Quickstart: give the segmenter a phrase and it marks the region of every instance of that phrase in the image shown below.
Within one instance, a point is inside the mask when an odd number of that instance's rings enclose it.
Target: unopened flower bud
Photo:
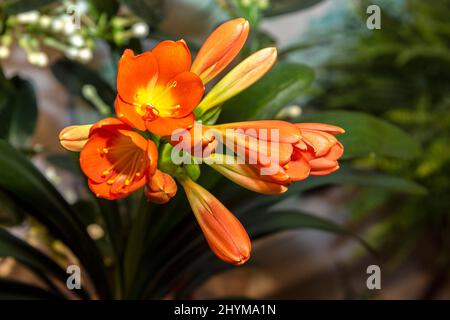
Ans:
[[[93,125],[76,125],[74,126],[70,126],[65,128],[60,132],[59,136],[60,144],[66,149],[70,151],[78,152],[82,150],[88,139],[90,130]]]
[[[177,187],[176,183],[173,178],[169,175],[160,171],[161,170],[156,170],[153,176],[150,178],[146,188],[145,193],[148,199],[152,202],[159,204],[163,204],[168,202],[175,195],[177,191]]]

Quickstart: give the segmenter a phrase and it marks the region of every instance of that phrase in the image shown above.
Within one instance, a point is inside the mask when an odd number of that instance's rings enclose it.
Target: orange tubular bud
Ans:
[[[237,55],[243,46],[248,36],[249,30],[249,22],[242,18],[238,18],[224,23],[212,32],[199,51],[197,56],[192,65],[191,71],[197,74],[202,80],[205,85],[208,82],[223,70]]]
[[[206,158],[205,161],[207,163],[215,170],[227,178],[239,185],[249,190],[263,194],[272,195],[284,193],[288,188],[290,181],[289,177],[285,174],[283,174],[284,170],[280,167],[278,172],[271,176],[260,175],[260,169],[256,166],[238,163],[236,158],[220,154],[215,154],[211,156],[213,162],[209,164]]]
[[[169,175],[160,171],[161,170],[157,170],[152,177],[150,177],[145,190],[145,194],[150,201],[158,204],[162,204],[166,203],[173,197],[174,197],[177,191],[177,187],[176,183],[173,178]]]
[[[198,107],[198,109],[202,113],[220,104],[236,95],[250,86],[268,72],[276,60],[277,52],[276,48],[270,48],[263,49],[253,54],[242,62],[227,74],[216,84],[202,101]]]
[[[80,152],[88,140],[90,130],[93,125],[77,125],[73,126],[69,126],[65,128],[60,132],[59,136],[60,144],[67,150],[76,152]]]
[[[242,265],[250,258],[251,243],[247,232],[239,221],[223,204],[205,189],[191,180],[185,178],[180,180],[192,209],[197,220],[212,251],[223,261],[236,265]]]

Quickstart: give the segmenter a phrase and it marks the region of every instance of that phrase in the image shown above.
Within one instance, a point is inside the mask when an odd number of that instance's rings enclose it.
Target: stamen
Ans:
[[[147,104],[142,105],[139,107],[141,110],[142,117],[144,120],[148,120],[151,121],[155,119],[159,116],[159,110],[157,109],[152,105],[147,103]]]
[[[109,170],[105,170],[104,172],[103,170],[102,177],[105,177],[110,174],[110,171]]]

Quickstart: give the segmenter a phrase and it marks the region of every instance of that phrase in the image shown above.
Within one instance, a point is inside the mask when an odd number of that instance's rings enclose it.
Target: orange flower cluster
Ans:
[[[276,48],[268,48],[260,50],[241,62],[226,75],[203,97],[206,83],[223,71],[237,55],[246,41],[249,30],[249,23],[243,19],[235,19],[220,25],[206,40],[192,64],[189,48],[183,40],[160,42],[153,50],[137,55],[126,49],[119,62],[117,79],[116,118],[106,118],[92,125],[71,126],[62,130],[59,137],[62,146],[71,151],[79,151],[81,168],[88,179],[89,188],[99,197],[111,200],[122,198],[145,186],[145,194],[150,201],[160,204],[168,202],[177,192],[176,178],[183,188],[197,220],[212,251],[222,260],[237,265],[244,264],[250,257],[251,245],[248,235],[239,220],[205,189],[193,181],[187,173],[161,171],[158,167],[158,144],[168,140],[173,146],[177,144],[170,136],[177,130],[191,131],[195,126],[195,117],[214,109],[258,80],[269,70],[276,60]],[[247,189],[266,194],[278,194],[286,191],[292,182],[304,179],[311,175],[322,175],[331,173],[339,168],[338,159],[343,155],[343,146],[333,135],[345,132],[340,128],[326,124],[310,123],[292,124],[284,121],[268,120],[202,126],[203,135],[189,147],[200,143],[202,150],[209,149],[205,159],[223,159],[208,164],[226,177]],[[248,163],[235,161],[236,156],[214,152],[219,139],[205,134],[209,129],[222,134],[222,142],[229,141],[243,150],[248,159]],[[142,132],[147,131],[156,136],[169,138],[153,140]],[[263,135],[258,133],[262,130],[276,129],[276,134]],[[239,132],[230,139],[225,138],[230,129]],[[262,173],[264,169],[269,170],[267,175]],[[260,142],[266,142],[262,148]],[[271,147],[276,145],[276,151]]]

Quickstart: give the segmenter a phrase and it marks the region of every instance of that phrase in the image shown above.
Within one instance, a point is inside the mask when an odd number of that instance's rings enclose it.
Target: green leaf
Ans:
[[[412,181],[399,177],[386,174],[365,172],[356,170],[350,171],[343,168],[331,174],[323,176],[311,176],[307,179],[291,186],[290,188],[294,188],[296,192],[306,191],[315,188],[327,185],[354,185],[366,187],[376,187],[387,191],[400,192],[415,195],[423,195],[427,193],[426,189],[422,186]]]
[[[0,138],[6,139],[14,146],[18,148],[25,148],[30,146],[32,137],[35,130],[38,112],[35,93],[33,88],[30,82],[15,75],[9,82],[8,86],[10,91],[5,90],[4,92],[7,93],[0,102]],[[2,90],[6,89],[2,84]]]
[[[290,102],[304,92],[304,91],[311,83],[314,77],[314,73],[312,69],[305,65],[293,63],[278,62],[273,69],[254,85],[233,98],[224,103],[218,123],[238,121],[243,121],[247,119],[270,119],[274,118],[281,108],[285,107]]]
[[[376,256],[376,253],[362,238],[343,227],[329,220],[313,215],[291,210],[265,211],[263,208],[256,216],[254,212],[249,212],[244,215],[239,217],[246,228],[253,241],[269,235],[284,231],[298,229],[312,229],[335,233],[341,235],[350,236],[357,240],[363,247]],[[210,250],[206,248],[202,235],[198,231],[195,242],[193,238],[190,242],[184,241],[185,245],[200,244],[187,250],[184,248],[175,254],[173,265],[177,266],[180,271],[175,278],[173,275],[162,278],[158,286],[154,286],[160,290],[168,285],[167,289],[176,284],[178,292],[184,297],[189,296],[189,294],[213,275],[230,268],[230,266],[214,257]],[[157,291],[156,298],[167,294],[163,291]],[[145,297],[154,297],[148,295]]]
[[[116,96],[115,90],[95,71],[82,64],[67,60],[62,59],[52,64],[51,69],[56,78],[67,88],[69,92],[82,98],[83,99],[106,116],[106,112],[113,115],[114,111],[113,107]],[[85,93],[86,85],[90,85],[95,89],[96,93],[93,93],[102,100],[97,102],[96,97],[92,98],[86,98]]]
[[[29,266],[32,270],[37,272],[46,276],[52,275],[65,285],[68,275],[58,264],[42,253],[24,241],[14,236],[0,227],[0,257],[12,257],[24,265]],[[88,298],[88,295],[82,290],[76,290],[75,293],[80,294],[81,297]]]
[[[0,300],[50,300],[59,300],[64,298],[59,295],[54,294],[48,291],[41,288],[16,281],[9,280],[0,278]]]
[[[363,246],[371,250],[367,243],[358,236],[352,233],[343,227],[329,220],[310,214],[305,213],[295,210],[279,210],[275,211],[269,211],[258,217],[258,220],[252,220],[252,223],[248,225],[247,229],[252,239],[257,239],[278,232],[296,229],[312,229],[325,231],[343,235],[348,235],[353,237],[359,241]],[[246,219],[242,219],[244,225]]]
[[[7,0],[3,5],[7,14],[12,15],[18,14],[18,13],[30,11],[35,10],[52,3],[57,1],[53,0]]]
[[[80,260],[90,275],[92,280],[95,284],[100,296],[105,298],[109,297],[109,293],[102,258],[94,242],[89,236],[84,226],[80,221],[77,215],[59,193],[31,163],[24,155],[13,148],[6,142],[0,140],[0,182],[0,188],[7,191],[14,199],[17,205],[25,210],[48,229],[50,233],[65,243]]]
[[[25,212],[21,208],[17,206],[14,202],[8,195],[8,194],[0,190],[0,225],[5,226],[11,226],[16,225],[20,223],[24,220],[25,216]]]
[[[291,13],[295,11],[303,10],[315,5],[323,1],[324,0],[271,0],[268,9],[264,11],[264,16],[272,16],[284,14]]]
[[[346,133],[337,137],[343,144],[345,148],[343,159],[347,159],[372,155],[386,156],[403,159],[412,159],[420,155],[421,149],[420,144],[409,134],[403,131],[397,127],[383,120],[361,112],[337,111],[331,111],[327,112],[321,112],[313,115],[302,117],[300,122],[321,122],[339,126],[345,129]]]

